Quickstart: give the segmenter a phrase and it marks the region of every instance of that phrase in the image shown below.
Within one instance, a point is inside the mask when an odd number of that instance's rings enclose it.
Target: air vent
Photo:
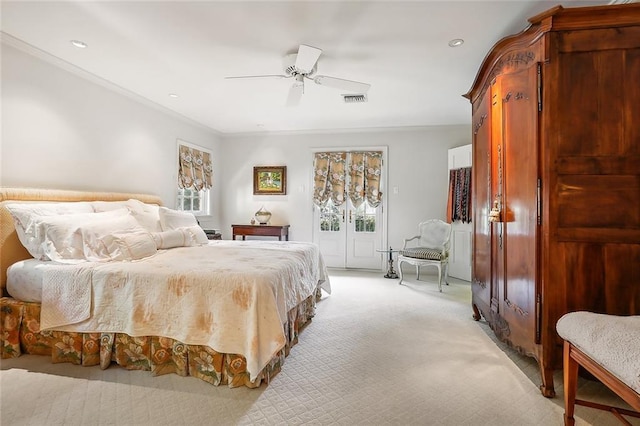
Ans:
[[[362,103],[367,102],[367,98],[366,94],[359,94],[355,95],[347,94],[342,94],[345,103]]]

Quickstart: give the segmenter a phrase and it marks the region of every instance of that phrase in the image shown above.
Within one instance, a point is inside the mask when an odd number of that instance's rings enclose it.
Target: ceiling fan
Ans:
[[[318,58],[319,58],[323,50],[307,45],[301,44],[297,53],[286,55],[283,60],[284,70],[284,74],[237,76],[226,77],[226,79],[267,78],[291,78],[295,80],[289,91],[286,104],[288,106],[294,106],[299,104],[304,92],[304,86],[305,80],[310,80],[321,86],[331,87],[357,94],[364,94],[370,89],[370,84],[328,76],[320,75],[316,75]]]

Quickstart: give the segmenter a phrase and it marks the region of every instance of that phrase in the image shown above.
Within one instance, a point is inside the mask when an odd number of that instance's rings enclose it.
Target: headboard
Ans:
[[[20,242],[15,231],[13,219],[4,204],[14,202],[59,202],[82,201],[125,201],[129,199],[137,199],[143,202],[161,205],[163,201],[157,196],[148,194],[89,192],[45,189],[13,188],[0,187],[0,288],[2,296],[6,296],[6,271],[10,265],[18,261],[31,258],[31,256]]]

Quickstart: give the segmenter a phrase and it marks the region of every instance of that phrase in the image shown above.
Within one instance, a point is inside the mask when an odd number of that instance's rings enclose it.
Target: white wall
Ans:
[[[290,223],[290,236],[292,240],[312,241],[312,176],[313,149],[367,146],[388,146],[388,186],[384,192],[388,199],[388,243],[393,247],[401,247],[403,239],[416,234],[418,222],[428,218],[445,218],[448,182],[447,149],[471,143],[471,130],[469,125],[453,126],[437,126],[421,128],[338,133],[292,134],[262,134],[226,136],[221,151],[224,162],[222,169],[224,184],[222,191],[223,214],[220,228],[224,238],[231,238],[231,224],[249,222],[255,212],[263,205],[273,213],[272,223]],[[252,178],[253,165],[286,165],[288,171],[286,196],[263,196],[253,195]],[[392,191],[395,186],[399,189],[397,195]]]
[[[446,207],[447,177],[447,149],[470,143],[471,129],[468,125],[336,133],[228,135],[224,136],[141,103],[87,80],[13,47],[2,44],[2,138],[0,148],[0,186],[150,193],[159,195],[167,206],[174,206],[176,181],[176,138],[211,149],[214,161],[214,187],[211,198],[212,216],[201,221],[208,227],[220,228],[224,238],[231,238],[231,223],[247,223],[263,204],[273,213],[273,222],[290,223],[292,240],[312,241],[312,215],[311,188],[312,152],[314,148],[367,147],[388,146],[388,184],[384,195],[388,197],[388,244],[400,248],[403,238],[413,235],[419,222],[427,218],[444,218]],[[252,170],[255,165],[286,165],[288,169],[288,193],[284,196],[253,196]]]
[[[210,149],[213,153],[214,169],[220,165],[220,139],[217,133],[141,103],[80,77],[9,45],[2,44],[2,127],[0,185],[5,186],[101,191],[148,193],[159,195],[166,206],[174,207],[177,182],[177,163],[176,142],[178,138]],[[212,193],[213,221],[219,220],[219,183]]]

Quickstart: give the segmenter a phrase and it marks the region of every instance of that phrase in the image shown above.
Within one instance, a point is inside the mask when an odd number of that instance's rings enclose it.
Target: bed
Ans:
[[[115,364],[128,369],[147,370],[153,375],[174,374],[197,377],[214,385],[257,387],[270,381],[280,370],[292,346],[296,344],[300,330],[312,319],[321,288],[330,293],[326,268],[316,245],[308,243],[269,241],[207,241],[200,241],[199,227],[162,227],[180,213],[159,206],[162,201],[153,195],[2,188],[0,192],[0,271],[2,295],[0,302],[0,347],[2,358],[11,358],[26,354],[48,355],[54,363],[65,362],[84,366],[99,365],[103,369]],[[49,243],[42,246],[53,261],[36,259],[40,255],[18,239],[14,221],[16,208],[26,203],[46,203],[63,206],[71,202],[90,211],[52,219],[47,231],[62,229],[55,221],[87,217],[91,220],[64,238],[82,239],[83,261],[67,255],[68,248]],[[104,221],[94,224],[95,214],[109,216],[111,223],[129,221],[132,214],[140,225],[159,210],[162,220],[149,226],[158,228],[158,232],[129,231],[98,239],[90,231],[104,226]],[[135,257],[120,257],[127,249],[129,253],[146,253]],[[190,244],[166,243],[178,237]],[[138,217],[130,206],[142,206]],[[108,252],[108,262],[100,255]]]

